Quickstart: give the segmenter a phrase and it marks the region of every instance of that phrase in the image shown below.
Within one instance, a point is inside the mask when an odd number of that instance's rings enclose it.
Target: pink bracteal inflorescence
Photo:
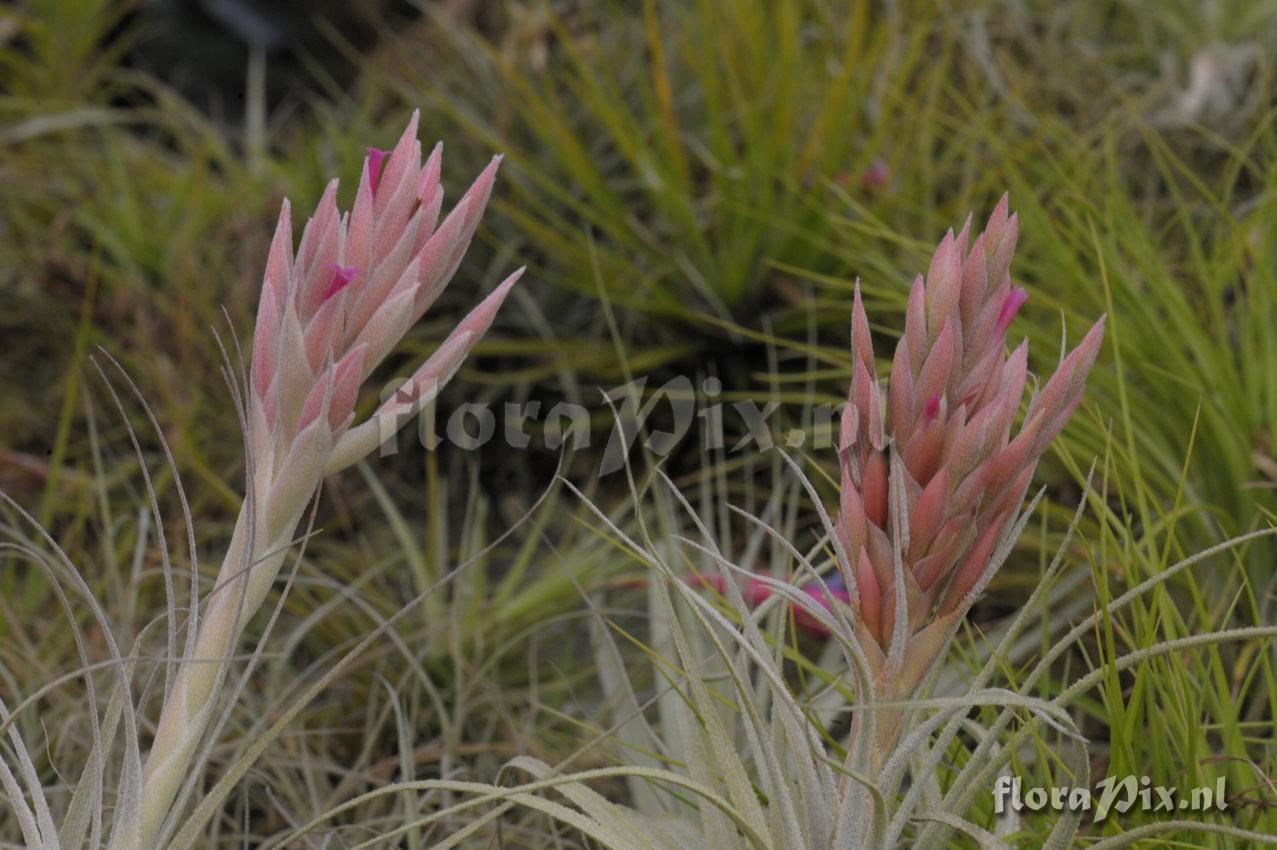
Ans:
[[[208,661],[231,656],[245,624],[262,605],[294,540],[302,513],[325,476],[361,460],[403,425],[453,376],[475,342],[483,336],[522,270],[516,271],[465,317],[408,381],[361,424],[352,422],[359,393],[372,372],[439,297],[467,250],[489,198],[500,158],[494,158],[442,221],[441,148],[437,145],[423,163],[415,113],[392,152],[369,149],[352,208],[346,213],[337,208],[337,180],[330,182],[295,248],[290,207],[284,202],[267,260],[253,340],[247,411],[249,490],[213,592],[207,596],[199,622],[165,702],[146,765],[140,808],[121,822],[112,850],[139,850],[154,844],[210,719],[220,665]]]
[[[412,408],[421,406],[454,373],[472,345],[482,336],[522,270],[515,272],[465,319],[407,383],[367,421],[352,428],[351,417],[362,383],[442,293],[467,249],[489,197],[500,159],[494,159],[440,224],[443,190],[440,181],[441,148],[437,145],[423,164],[415,114],[394,149],[388,153],[370,147],[352,209],[344,214],[336,206],[337,181],[330,182],[294,251],[289,203],[283,206],[268,260],[255,330],[252,364],[251,440],[258,500],[271,520],[270,537],[285,526],[323,474],[351,464],[372,450]]]
[[[1018,236],[1018,220],[1003,196],[983,232],[970,239],[970,218],[958,236],[949,230],[934,253],[926,276],[916,277],[908,299],[904,332],[894,351],[885,403],[877,380],[872,335],[857,284],[852,314],[852,381],[842,417],[839,453],[841,481],[837,526],[844,580],[854,591],[856,625],[872,664],[880,667],[889,656],[899,659],[889,675],[899,680],[889,689],[898,695],[910,692],[934,660],[954,619],[963,615],[999,564],[994,558],[1024,500],[1037,462],[1077,408],[1104,334],[1102,317],[1029,402],[1019,430],[1013,428],[1028,379],[1027,340],[1007,353],[1006,332],[1028,294],[1011,283],[1010,267]]]

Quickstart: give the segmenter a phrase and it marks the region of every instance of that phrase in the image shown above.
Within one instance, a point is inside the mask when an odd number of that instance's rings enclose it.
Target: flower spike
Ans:
[[[284,201],[266,264],[253,342],[248,416],[249,492],[216,583],[220,591],[209,596],[194,640],[188,645],[162,712],[146,766],[140,806],[121,831],[137,840],[112,844],[112,850],[133,850],[154,844],[204,735],[221,666],[209,660],[230,657],[246,622],[261,607],[283,563],[304,510],[323,477],[366,456],[405,420],[404,412],[417,409],[455,374],[472,346],[483,336],[522,270],[515,273],[474,309],[412,378],[405,402],[391,401],[364,424],[351,427],[362,383],[445,288],[469,245],[491,193],[499,158],[486,168],[441,226],[440,149],[437,145],[424,165],[417,135],[418,116],[415,112],[391,153],[369,148],[352,210],[343,214],[337,207],[337,180],[329,183],[294,252],[290,206]]]
[[[904,334],[897,346],[890,375],[886,451],[867,451],[859,439],[852,450],[845,439],[839,456],[844,465],[838,524],[849,563],[841,565],[844,576],[855,580],[855,608],[865,631],[879,644],[881,658],[911,658],[910,670],[881,670],[886,690],[899,699],[909,696],[935,657],[923,658],[915,648],[897,646],[888,623],[896,598],[891,579],[897,558],[903,564],[909,628],[902,633],[906,644],[930,623],[959,618],[998,565],[992,558],[1006,540],[1038,460],[1075,411],[1102,340],[1104,320],[1099,320],[1030,404],[1023,427],[1013,435],[1012,427],[1026,380],[1027,348],[1023,343],[1007,356],[1006,331],[1029,294],[1010,283],[1010,263],[1018,237],[1018,221],[1004,196],[968,252],[969,223],[957,237],[949,230],[934,253],[926,277],[916,279],[909,297]],[[878,415],[876,396],[863,388],[873,384],[873,363],[864,360],[872,345],[857,285],[853,306],[852,383],[843,422],[844,435],[862,436],[857,424]],[[903,463],[884,462],[887,451],[901,456]],[[899,507],[885,494],[903,492]],[[903,551],[896,551],[893,540],[903,541]]]

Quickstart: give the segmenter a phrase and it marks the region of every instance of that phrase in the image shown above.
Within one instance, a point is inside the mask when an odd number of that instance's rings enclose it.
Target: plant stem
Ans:
[[[194,645],[182,659],[158,721],[155,737],[144,766],[144,777],[133,821],[112,835],[111,850],[149,850],[158,837],[182,785],[189,773],[194,756],[210,722],[226,663],[246,623],[261,606],[282,565],[287,549],[283,546],[268,548],[252,545],[253,557],[249,560],[248,507],[243,508],[213,591],[209,594]]]

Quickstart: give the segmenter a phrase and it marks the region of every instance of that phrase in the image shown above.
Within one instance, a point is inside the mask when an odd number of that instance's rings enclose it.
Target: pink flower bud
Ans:
[[[1000,537],[1008,517],[1005,513],[996,517],[983,528],[979,538],[969,551],[956,571],[940,607],[941,612],[951,610],[958,605],[979,582],[985,574],[989,560]]]
[[[259,305],[253,343],[252,364],[252,382],[255,393],[260,400],[265,398],[274,380],[278,364],[281,318],[279,301],[272,286],[268,285],[264,288]]]
[[[894,433],[902,437],[913,432],[913,406],[915,402],[915,387],[913,374],[906,345],[903,340],[896,346],[889,378],[888,393],[890,422]]]
[[[910,538],[911,550],[920,553],[926,552],[946,517],[946,501],[949,495],[949,487],[947,467],[943,467],[924,487],[910,518],[911,531]]]
[[[853,357],[864,366],[866,373],[872,375],[875,370],[875,361],[872,343],[872,337],[867,317],[862,301],[859,281],[857,281],[854,290],[851,336],[851,340]]]
[[[303,404],[297,426],[297,431],[303,431],[313,422],[326,412],[330,402],[332,391],[332,374],[331,369],[324,372],[319,381],[315,383]]]
[[[882,607],[882,597],[881,588],[867,552],[862,551],[856,565],[856,578],[860,612],[860,616],[870,634],[876,636],[880,634]]]
[[[842,462],[842,480],[840,492],[840,504],[838,529],[847,557],[855,559],[857,551],[865,545],[868,522],[863,502],[852,478],[850,458],[844,458]]]
[[[962,264],[961,251],[950,228],[933,256],[926,280],[927,331],[929,339],[935,339],[954,313],[960,298],[962,278]]]
[[[922,425],[908,438],[903,452],[906,469],[915,481],[922,482],[929,480],[941,463],[946,432],[945,423],[937,417]]]
[[[383,164],[384,159],[388,156],[388,152],[374,147],[367,147],[367,164],[366,166],[370,190],[375,197],[380,182]]]
[[[1027,290],[1017,287],[1011,290],[1002,304],[997,321],[996,332],[1000,335],[1004,334],[1017,312],[1028,299]]]
[[[918,397],[914,404],[922,403],[934,396],[941,396],[945,394],[957,361],[956,355],[958,330],[955,322],[951,320],[946,322],[925,361],[916,383],[915,392]]]
[[[330,429],[335,433],[344,430],[346,423],[354,408],[360,386],[363,380],[363,362],[368,349],[365,345],[359,345],[352,349],[332,369],[333,390],[329,404],[328,417]]]
[[[888,477],[887,464],[882,452],[875,450],[870,453],[863,477],[863,488],[866,516],[869,521],[880,528],[885,527],[888,507]]]
[[[912,371],[915,376],[921,371],[929,345],[926,314],[924,278],[920,275],[914,280],[907,303],[905,331],[899,344],[905,346],[909,354],[909,360]]]
[[[936,418],[939,413],[941,405],[941,395],[932,394],[926,401],[923,412],[924,420],[928,423]]]
[[[332,279],[324,295],[324,300],[327,301],[340,292],[354,280],[358,274],[358,269],[352,266],[340,266],[332,263]]]
[[[872,449],[881,449],[883,433],[877,384],[872,371],[866,367],[862,360],[856,359],[853,368],[853,377],[849,401],[854,407],[856,415],[853,419],[845,416],[845,421],[853,421],[856,425],[854,445],[859,446],[858,451],[862,454]]]

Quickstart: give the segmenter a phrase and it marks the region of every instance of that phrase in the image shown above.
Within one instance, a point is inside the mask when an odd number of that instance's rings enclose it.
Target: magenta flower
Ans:
[[[840,575],[834,574],[822,584],[814,582],[804,585],[802,590],[828,611],[832,609],[833,602],[837,601],[845,606],[850,604],[851,598]],[[740,588],[745,603],[751,609],[756,608],[774,595],[772,588],[759,578],[747,578]],[[795,625],[800,631],[817,638],[827,638],[831,632],[825,625],[800,606],[791,606]],[[726,591],[726,577],[720,573],[713,572],[688,578],[692,587],[710,587],[721,595]],[[766,571],[761,571],[756,575],[769,578],[771,574]]]

